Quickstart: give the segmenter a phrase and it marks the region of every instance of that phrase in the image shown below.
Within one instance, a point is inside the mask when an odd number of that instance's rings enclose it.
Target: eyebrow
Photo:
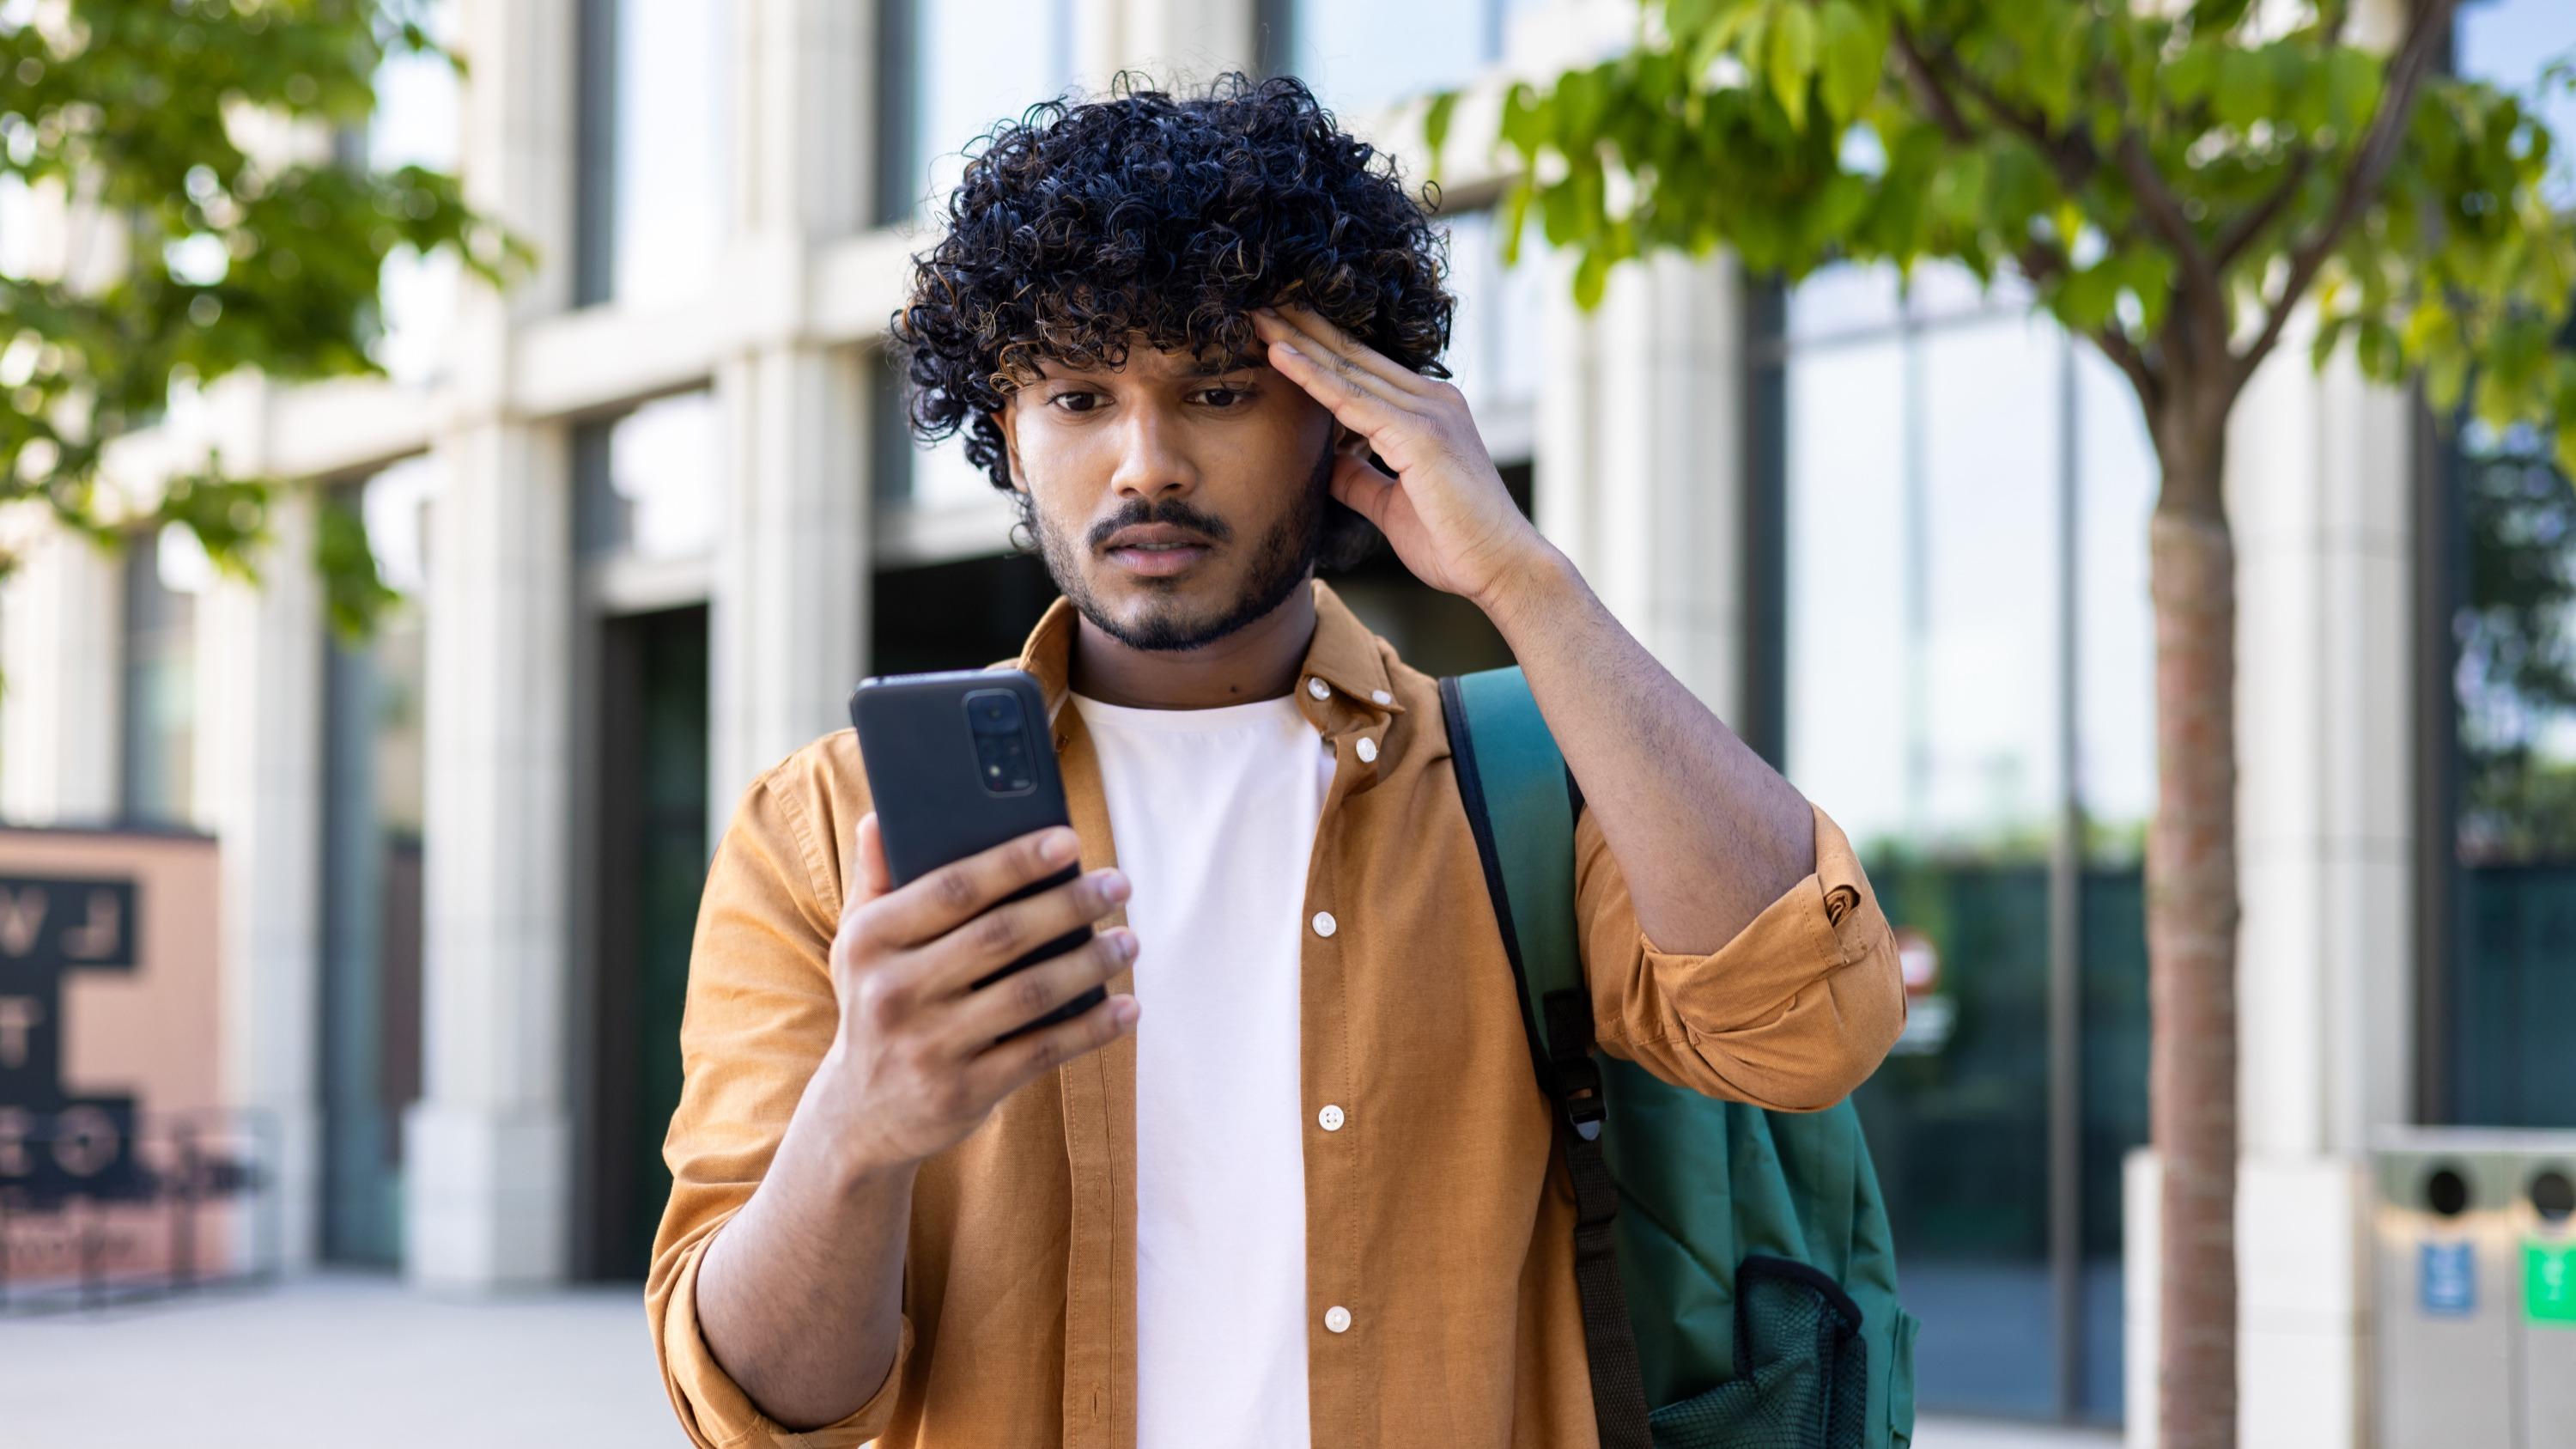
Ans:
[[[1260,365],[1265,360],[1251,353],[1229,364],[1220,358],[1199,359],[1178,370],[1177,376],[1191,379],[1219,376],[1229,372],[1248,370]],[[1044,359],[1044,366],[1055,371],[1042,372],[1040,376],[1057,378],[1089,376],[1110,370],[1099,368],[1071,368],[1054,359]]]

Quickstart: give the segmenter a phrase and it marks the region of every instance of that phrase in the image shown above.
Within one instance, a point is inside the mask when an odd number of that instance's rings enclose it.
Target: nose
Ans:
[[[1146,402],[1128,406],[1115,431],[1116,460],[1111,480],[1112,488],[1119,496],[1140,498],[1150,505],[1165,497],[1185,497],[1196,488],[1197,474],[1194,461],[1180,441],[1180,425],[1161,408]]]

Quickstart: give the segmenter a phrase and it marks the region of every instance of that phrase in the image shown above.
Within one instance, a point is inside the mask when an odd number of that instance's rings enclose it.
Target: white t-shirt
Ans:
[[[1308,861],[1335,758],[1290,695],[1203,710],[1120,707],[1073,695],[1097,753],[1118,866],[1133,885],[1125,916],[1138,941],[1133,987],[1143,1009],[1136,1033],[1138,1449],[1197,1449],[1206,1446],[1310,1446],[1300,1028],[1302,918]]]

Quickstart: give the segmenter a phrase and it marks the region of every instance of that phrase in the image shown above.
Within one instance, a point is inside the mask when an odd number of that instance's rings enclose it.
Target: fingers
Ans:
[[[1131,995],[1112,995],[1079,1015],[990,1048],[971,1060],[965,1069],[968,1087],[975,1099],[997,1101],[1046,1070],[1109,1044],[1135,1027],[1120,1025],[1113,1014],[1121,1002],[1135,1000]]]
[[[872,810],[862,816],[857,827],[857,872],[853,887],[844,894],[843,915],[845,919],[859,906],[887,893],[893,888],[890,869],[886,861],[877,813]]]
[[[933,1001],[967,991],[973,983],[1043,945],[1114,912],[1129,896],[1127,878],[1113,869],[1103,869],[987,911],[933,943],[923,952],[922,989]]]
[[[1385,356],[1309,306],[1289,300],[1274,309],[1256,313],[1273,319],[1294,334],[1289,340],[1305,355],[1343,360],[1391,393],[1412,397],[1430,396],[1431,380]]]
[[[1050,876],[1072,864],[1080,852],[1077,837],[1069,827],[1052,827],[1023,835],[930,872],[865,904],[857,926],[870,945],[889,950],[907,949],[946,934],[1021,887]]]
[[[1348,361],[1311,355],[1306,349],[1316,345],[1302,338],[1295,342],[1273,338],[1270,361],[1275,369],[1315,397],[1340,421],[1373,438],[1386,436],[1416,415],[1399,398],[1408,397],[1378,381]]]
[[[969,1058],[986,1049],[999,1038],[1055,1010],[1094,986],[1104,986],[1134,961],[1137,940],[1133,932],[1121,926],[1104,931],[1070,951],[1018,970],[969,993],[954,1017],[954,1038],[947,1046],[959,1056]]]

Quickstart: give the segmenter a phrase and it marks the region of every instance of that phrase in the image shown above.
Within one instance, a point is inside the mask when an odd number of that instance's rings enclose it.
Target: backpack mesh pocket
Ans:
[[[1866,1441],[1867,1365],[1860,1310],[1836,1283],[1808,1265],[1757,1254],[1744,1259],[1737,1272],[1736,1335],[1737,1377],[1695,1396],[1650,1410],[1649,1421],[1655,1449],[1859,1449]]]

